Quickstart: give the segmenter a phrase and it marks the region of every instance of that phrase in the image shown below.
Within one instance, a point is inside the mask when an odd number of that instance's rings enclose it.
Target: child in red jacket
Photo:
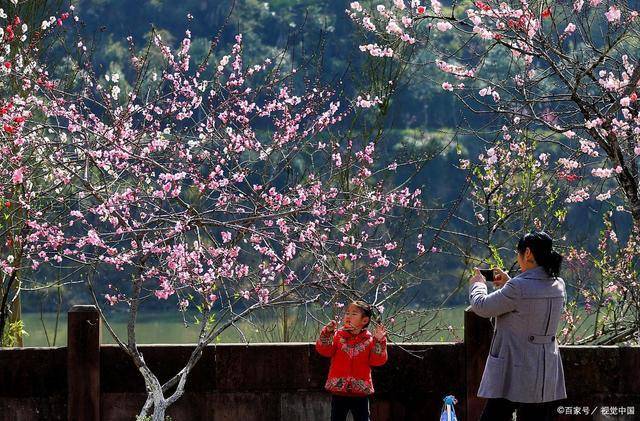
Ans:
[[[336,331],[336,322],[332,321],[323,328],[316,343],[316,349],[321,355],[332,358],[328,378],[325,385],[325,389],[332,393],[331,414],[331,421],[345,421],[350,410],[354,421],[369,421],[369,401],[368,396],[374,392],[371,374],[371,366],[381,366],[387,361],[386,338],[386,331],[383,325],[378,325],[372,335],[366,328],[369,324],[372,313],[372,309],[370,305],[362,301],[354,301],[347,308],[344,315],[342,328]]]

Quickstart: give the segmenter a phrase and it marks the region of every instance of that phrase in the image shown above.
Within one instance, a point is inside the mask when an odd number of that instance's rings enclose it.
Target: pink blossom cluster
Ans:
[[[195,68],[190,56],[191,35],[188,30],[176,50],[155,35],[152,44],[164,61],[164,68],[148,79],[149,90],[143,94],[118,82],[131,73],[108,75],[101,80],[85,74],[81,96],[53,90],[43,69],[34,70],[30,96],[6,99],[3,103],[3,173],[0,196],[10,201],[10,207],[22,209],[25,229],[19,237],[8,235],[3,241],[21,244],[27,251],[19,263],[8,252],[0,257],[3,277],[28,264],[33,270],[44,264],[62,267],[104,268],[116,276],[132,277],[141,290],[126,293],[111,286],[99,287],[107,304],[133,303],[144,290],[158,299],[178,298],[179,307],[185,309],[193,299],[207,306],[228,305],[237,298],[265,305],[271,303],[282,284],[297,288],[365,276],[368,280],[397,269],[399,264],[395,242],[372,234],[396,219],[401,209],[411,212],[421,209],[420,191],[377,182],[375,143],[332,137],[330,131],[352,111],[332,91],[315,84],[296,91],[287,81],[288,77],[269,60],[258,66],[245,66],[242,55],[242,37],[238,34],[235,45],[206,73],[205,65]],[[28,121],[36,108],[57,125],[47,131],[32,130],[40,123]],[[33,205],[49,194],[56,217],[54,221]],[[142,77],[144,53],[133,50],[131,61],[134,77]],[[353,103],[366,109],[382,101],[362,92]],[[358,273],[349,272],[342,263],[346,257],[359,262]],[[269,81],[255,90],[262,73],[270,73]],[[17,63],[10,72],[24,70]],[[342,174],[352,174],[344,181]]]

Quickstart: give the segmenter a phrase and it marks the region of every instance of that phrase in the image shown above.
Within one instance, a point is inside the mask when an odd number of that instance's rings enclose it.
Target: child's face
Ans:
[[[364,315],[361,309],[356,306],[352,304],[347,307],[344,315],[343,322],[343,329],[350,331],[354,330],[357,331],[363,329],[368,322],[369,322],[369,318]]]

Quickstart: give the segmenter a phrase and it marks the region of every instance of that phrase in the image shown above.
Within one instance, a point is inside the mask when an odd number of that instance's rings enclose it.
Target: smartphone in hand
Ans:
[[[494,282],[494,274],[493,269],[480,269],[480,272],[484,277],[487,282]]]

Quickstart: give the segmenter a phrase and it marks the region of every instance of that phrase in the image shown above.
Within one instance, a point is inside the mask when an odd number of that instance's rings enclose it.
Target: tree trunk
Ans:
[[[148,416],[149,409],[153,408],[152,419],[154,421],[164,421],[167,407],[167,403],[162,390],[162,386],[157,378],[146,365],[141,357],[140,359],[143,364],[139,366],[139,370],[144,379],[148,395],[147,400],[139,415],[140,418]]]
[[[166,409],[164,405],[154,405],[153,415],[152,417],[152,421],[165,421],[165,415]]]
[[[4,334],[12,324],[21,320],[21,302],[19,292],[14,300],[8,303],[11,298],[12,292],[18,292],[19,281],[17,282],[9,283],[9,287],[6,291],[0,284],[0,301],[3,305],[0,309],[0,318],[2,319],[0,322],[0,349],[3,345],[1,340]],[[14,339],[14,347],[23,347],[23,340],[22,331],[18,330]],[[5,311],[5,306],[9,307],[8,311]]]
[[[15,300],[12,304],[11,309],[11,315],[9,319],[9,324],[17,322],[21,320],[21,299],[19,294]],[[15,343],[15,347],[23,347],[23,340],[22,329],[20,329],[16,332]]]

